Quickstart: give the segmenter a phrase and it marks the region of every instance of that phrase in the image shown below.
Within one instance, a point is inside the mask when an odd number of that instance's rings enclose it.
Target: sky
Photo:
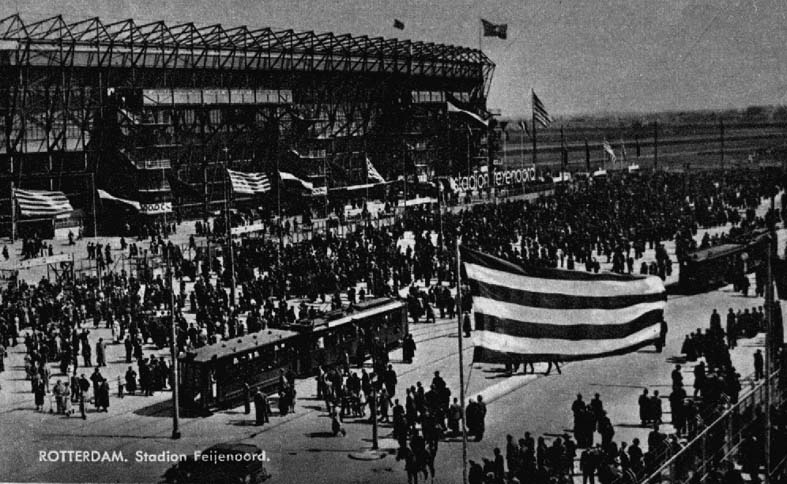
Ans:
[[[190,21],[200,25],[220,23],[229,28],[241,25],[377,36],[478,47],[480,18],[508,25],[508,39],[482,38],[480,46],[496,65],[487,107],[501,109],[503,116],[515,116],[530,112],[530,89],[534,89],[553,115],[744,108],[751,105],[782,105],[787,103],[787,0],[361,0],[5,0],[0,3],[0,18],[19,12],[23,18],[33,20],[59,14],[71,21],[96,16],[108,21],[132,18],[140,22],[160,20],[177,23]],[[404,32],[393,28],[394,17],[406,23]]]

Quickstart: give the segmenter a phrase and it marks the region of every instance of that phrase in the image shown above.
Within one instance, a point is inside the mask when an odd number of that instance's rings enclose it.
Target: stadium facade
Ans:
[[[467,122],[449,115],[445,96],[452,96],[483,112],[495,65],[480,50],[425,42],[285,30],[234,28],[158,22],[140,24],[130,20],[108,23],[96,18],[67,23],[61,16],[28,23],[17,15],[0,20],[0,205],[4,227],[9,228],[12,187],[64,191],[75,207],[86,211],[86,229],[90,231],[96,186],[117,197],[141,202],[141,213],[154,218],[175,210],[192,216],[224,201],[225,166],[241,171],[291,172],[320,186],[340,187],[362,182],[369,159],[385,179],[394,179],[406,171],[412,180],[463,170],[488,153],[486,130],[468,130]]]

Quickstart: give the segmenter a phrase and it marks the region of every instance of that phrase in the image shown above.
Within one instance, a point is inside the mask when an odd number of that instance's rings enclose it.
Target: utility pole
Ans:
[[[460,374],[460,397],[461,419],[462,443],[463,484],[467,484],[468,479],[467,464],[467,434],[465,408],[464,373],[463,350],[463,336],[462,319],[463,315],[461,285],[461,269],[460,234],[457,230],[455,245],[457,266],[456,264],[456,287],[457,327],[458,331],[457,336],[458,352],[459,358],[458,358]]]
[[[773,356],[772,348],[773,342],[772,334],[774,301],[773,258],[776,251],[776,242],[775,221],[773,218],[775,214],[775,196],[771,195],[771,217],[769,229],[769,239],[767,263],[767,282],[765,298],[766,310],[765,353],[764,357],[765,375],[765,389],[766,393],[765,408],[765,484],[771,484],[771,457],[772,453],[771,430],[771,391],[772,393],[771,377],[772,369],[771,360]]]
[[[208,266],[207,271],[208,277],[209,277],[212,267],[210,244],[211,235],[208,231],[209,223],[209,211],[208,188],[208,177],[207,160],[204,154],[203,156],[203,222],[204,226],[203,229],[206,239],[206,262]]]
[[[173,405],[173,418],[172,439],[178,439],[182,436],[179,430],[179,377],[177,339],[175,312],[173,273],[171,269],[171,258],[170,244],[165,246],[166,254],[166,267],[170,293],[169,298],[171,325],[171,341],[172,373]]]

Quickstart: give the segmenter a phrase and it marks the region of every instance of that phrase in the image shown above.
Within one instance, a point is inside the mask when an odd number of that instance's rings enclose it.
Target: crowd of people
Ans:
[[[274,238],[250,238],[235,247],[235,268],[229,266],[224,246],[211,253],[191,240],[188,258],[178,246],[162,238],[173,229],[164,225],[151,232],[148,254],[166,258],[181,286],[168,288],[169,277],[153,277],[151,269],[135,275],[111,272],[99,278],[81,276],[67,286],[46,280],[33,285],[20,280],[1,292],[0,333],[2,343],[15,345],[24,333],[28,373],[37,408],[43,410],[43,395],[53,390],[59,412],[70,415],[69,403],[86,401],[92,388],[94,405],[105,411],[109,406],[109,383],[96,368],[86,389],[78,366],[91,367],[94,349],[98,364],[105,363],[106,342],[91,341],[89,328],[103,324],[112,330],[112,343],[123,344],[129,368],[118,384],[118,393],[149,395],[168,386],[169,363],[144,352],[149,339],[159,349],[167,345],[168,331],[152,313],[175,299],[176,345],[181,352],[270,327],[281,327],[321,314],[312,302],[335,309],[374,296],[398,296],[401,289],[408,289],[408,309],[414,323],[448,317],[469,309],[470,299],[463,295],[457,308],[452,294],[456,273],[453,245],[459,236],[464,244],[517,263],[598,272],[604,260],[618,273],[647,273],[667,277],[674,265],[663,243],[675,239],[678,261],[693,249],[718,243],[765,225],[752,209],[773,189],[776,174],[766,171],[726,173],[700,172],[689,175],[666,173],[612,176],[606,182],[584,182],[557,189],[555,196],[474,206],[438,214],[429,207],[411,209],[391,226],[361,226],[341,237],[334,230],[315,234],[300,243],[281,244]],[[378,366],[373,372],[352,373],[325,368],[317,389],[325,400],[334,433],[342,434],[344,418],[365,418],[367,407],[392,426],[408,475],[431,474],[440,438],[458,432],[463,402],[458,402],[437,374],[428,389],[419,384],[396,394],[396,377]],[[615,445],[614,429],[597,396],[587,405],[576,402],[574,438],[564,436],[542,445],[526,435],[523,445],[512,438],[508,477],[536,470],[553,479],[567,475],[569,448],[584,448],[582,470],[605,481],[606,475],[649,470],[648,458],[637,455],[638,443]],[[738,378],[729,361],[729,349],[737,335],[761,326],[761,310],[736,314],[726,340],[717,325],[689,337],[683,347],[689,361],[703,356],[708,367],[698,394],[707,405],[737,394],[732,383]],[[465,407],[467,426],[475,440],[484,438],[485,402],[476,399]],[[294,378],[283,377],[279,390],[280,412],[294,410]],[[696,243],[694,237],[699,227],[732,223],[730,234]],[[89,245],[88,256],[107,267],[114,256],[109,245]],[[489,465],[472,467],[474,475],[500,475],[497,454]],[[237,304],[231,304],[227,290],[233,268],[240,286]],[[644,424],[657,426],[661,417],[651,403]],[[61,379],[50,391],[51,363],[58,363]],[[196,233],[221,232],[220,220],[212,227],[199,225]],[[120,251],[140,252],[136,244],[122,242]],[[406,231],[413,234],[413,242],[402,246]],[[656,436],[666,447],[677,439]],[[293,297],[304,300],[300,307],[287,304]],[[185,279],[194,281],[193,291],[187,292]],[[191,323],[185,316],[186,310],[197,315]],[[593,431],[602,435],[599,444],[594,442]],[[210,277],[211,270],[220,275],[214,283]],[[674,401],[691,399],[678,393]],[[656,255],[644,257],[649,248]]]

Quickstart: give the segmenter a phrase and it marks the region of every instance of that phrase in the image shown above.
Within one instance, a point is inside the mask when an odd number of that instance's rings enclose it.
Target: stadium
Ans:
[[[340,191],[341,187],[356,186],[368,179],[369,161],[386,180],[395,180],[404,172],[412,182],[428,180],[437,175],[473,169],[493,152],[486,131],[468,129],[467,120],[449,119],[446,95],[477,112],[486,112],[486,100],[495,65],[478,49],[404,40],[262,28],[137,23],[131,20],[108,23],[95,18],[69,23],[60,16],[32,22],[15,15],[0,20],[0,163],[2,167],[0,211],[5,234],[13,230],[15,215],[9,206],[14,189],[62,191],[82,218],[86,235],[118,218],[102,215],[115,206],[135,206],[137,219],[152,221],[168,216],[192,217],[218,209],[225,199],[225,169],[270,173],[286,171],[315,186]],[[26,225],[41,230],[38,218],[16,219],[21,235]],[[55,227],[76,223],[72,220],[54,220]]]

